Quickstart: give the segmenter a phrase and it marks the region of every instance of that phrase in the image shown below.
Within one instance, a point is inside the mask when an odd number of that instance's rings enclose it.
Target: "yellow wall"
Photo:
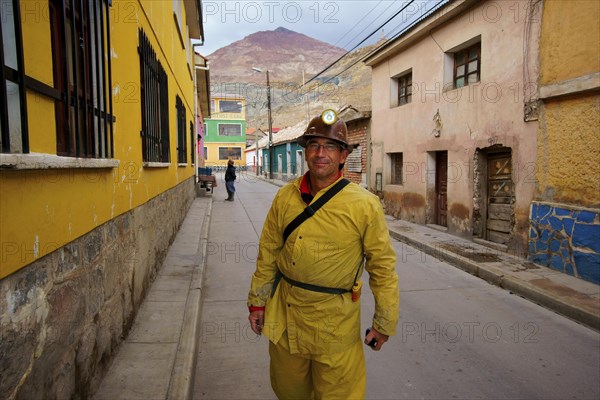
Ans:
[[[188,123],[194,120],[194,88],[188,67],[186,50],[182,47],[173,16],[172,1],[145,0],[141,1],[114,0],[111,11],[112,68],[114,129],[114,159],[119,160],[118,168],[0,171],[0,240],[2,244],[0,279],[79,237],[111,219],[136,207],[193,176],[194,172]],[[171,164],[166,168],[149,168],[142,165],[139,55],[137,51],[139,27],[143,28],[169,78],[169,111]],[[48,84],[52,85],[52,66],[49,36],[50,30],[48,18],[23,18],[23,48],[26,74]],[[29,132],[31,152],[56,155],[56,137],[53,101],[28,90],[27,97]],[[177,163],[177,127],[175,101],[176,94],[181,97],[186,107],[187,166],[181,168]],[[21,9],[25,7],[26,0],[21,2]]]
[[[540,41],[540,86],[557,85],[564,88],[563,96],[551,98],[543,98],[540,108],[540,118],[538,138],[538,199],[545,201],[573,204],[586,207],[600,207],[600,98],[597,87],[595,92],[579,92],[577,86],[570,81],[577,78],[588,79],[591,75],[600,73],[600,1],[574,1],[546,0],[543,7],[542,30]]]
[[[544,200],[563,203],[567,203],[590,207],[600,207],[600,96],[594,96],[547,103],[541,116],[545,122],[541,127],[540,140],[538,146],[538,180],[539,190]]]
[[[540,85],[551,84],[579,77],[599,71],[600,57],[600,0],[545,0],[543,5],[542,34],[540,40],[540,60],[542,68],[540,74]]]

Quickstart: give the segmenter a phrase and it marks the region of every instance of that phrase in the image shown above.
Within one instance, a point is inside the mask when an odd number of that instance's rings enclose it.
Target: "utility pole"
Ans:
[[[269,76],[269,72],[270,71],[266,70],[267,94],[268,121],[268,129],[269,139],[268,143],[269,161],[269,179],[273,180],[273,168],[272,135],[272,121],[271,96],[271,92]],[[252,67],[252,70],[257,71],[255,72],[263,73],[262,69],[256,67]]]
[[[272,139],[272,120],[271,97],[271,93],[269,77],[269,72],[267,69],[266,73],[267,85],[267,96],[268,118],[269,142],[269,179],[273,180],[273,157],[272,144],[273,146]]]

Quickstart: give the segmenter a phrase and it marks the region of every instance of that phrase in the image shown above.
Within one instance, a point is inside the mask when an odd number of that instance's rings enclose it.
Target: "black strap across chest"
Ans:
[[[284,243],[292,232],[306,220],[311,217],[328,201],[351,182],[347,179],[343,178],[328,190],[319,198],[308,206],[293,220],[285,227],[283,235]]]

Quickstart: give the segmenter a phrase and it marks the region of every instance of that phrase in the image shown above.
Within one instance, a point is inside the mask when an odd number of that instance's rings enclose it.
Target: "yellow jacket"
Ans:
[[[396,258],[390,239],[382,208],[377,197],[359,186],[351,183],[331,199],[312,217],[308,219],[292,232],[287,241],[283,244],[283,230],[306,206],[300,195],[301,177],[279,190],[268,213],[261,236],[256,268],[248,297],[248,306],[266,306],[263,332],[272,342],[277,343],[285,330],[288,335],[291,353],[327,354],[342,351],[361,340],[360,323],[360,302],[352,302],[350,293],[338,295],[315,292],[292,286],[282,278],[271,298],[273,284],[278,268],[286,277],[300,282],[329,287],[350,289],[364,257],[366,261],[365,267],[369,274],[369,284],[375,299],[375,311],[372,326],[379,332],[390,336],[395,334],[399,308],[398,278],[395,270]],[[313,202],[329,189],[333,184],[317,193]]]

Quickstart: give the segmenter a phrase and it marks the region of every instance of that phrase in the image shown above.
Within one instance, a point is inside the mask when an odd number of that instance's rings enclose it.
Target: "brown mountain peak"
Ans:
[[[264,81],[264,77],[252,70],[253,66],[269,71],[272,82],[287,82],[291,80],[301,81],[302,71],[307,75],[315,74],[346,52],[345,50],[283,27],[279,27],[274,30],[261,31],[250,34],[244,38],[214,52],[209,56],[211,72],[211,80],[221,82],[249,82],[258,83]]]

